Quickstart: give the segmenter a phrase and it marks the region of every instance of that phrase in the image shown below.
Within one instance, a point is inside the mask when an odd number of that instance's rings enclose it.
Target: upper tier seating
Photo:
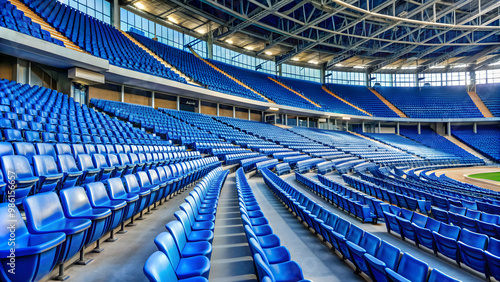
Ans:
[[[497,125],[477,125],[477,133],[473,133],[473,128],[470,124],[466,126],[452,126],[451,134],[474,149],[480,152],[486,156],[496,161],[500,161],[500,127]]]
[[[306,137],[326,145],[333,147],[339,151],[346,153],[345,158],[350,156],[346,154],[354,155],[363,159],[371,160],[377,163],[384,164],[402,164],[416,161],[418,158],[405,152],[386,145],[374,142],[357,136],[347,132],[309,128],[294,127],[289,129],[290,130],[304,137]],[[338,158],[342,157],[341,154]]]
[[[393,134],[388,134],[368,133],[364,133],[365,135],[382,142],[390,145],[397,148],[418,156],[425,159],[434,160],[445,159],[454,160],[459,158],[455,156],[441,151],[436,149],[425,146],[419,143],[412,140],[399,135]]]
[[[0,0],[0,27],[8,28],[25,34],[30,35],[43,40],[54,43],[61,46],[65,46],[63,42],[55,38],[52,38],[49,32],[42,30],[40,24],[32,22],[30,18],[26,17],[23,12],[19,10],[7,0]]]
[[[480,98],[495,117],[500,117],[500,84],[476,84],[476,92]]]
[[[234,66],[213,60],[210,60],[211,63],[234,77],[278,104],[314,110],[325,110],[315,106],[308,101],[283,87],[274,82],[268,78],[270,75],[260,72],[246,69]]]
[[[108,60],[113,65],[181,82],[186,83],[185,79],[163,65],[145,51],[131,41],[117,29],[112,26],[81,12],[58,1],[48,0],[24,0],[24,3],[37,13],[41,17],[73,42],[84,50],[93,55]]]
[[[467,93],[464,86],[442,86],[436,87],[431,86],[427,87],[377,87],[376,90],[387,99],[411,118],[481,118],[483,116],[470,97]]]
[[[482,163],[483,161],[464,150],[459,147],[444,137],[438,134],[429,127],[427,126],[421,126],[421,132],[419,135],[416,127],[408,126],[400,126],[400,134],[405,136],[427,146],[431,147],[446,153],[460,157],[462,163]]]
[[[242,86],[205,63],[191,53],[167,45],[153,40],[133,32],[129,32],[130,35],[140,42],[157,55],[172,65],[186,75],[195,81],[207,86],[208,89],[255,100],[266,102],[261,96]]]
[[[335,84],[326,84],[327,88],[334,93],[353,104],[367,111],[375,116],[384,117],[400,117],[393,111],[376,96],[369,89],[364,86],[358,86]]]
[[[278,80],[312,100],[320,104],[322,108],[328,111],[347,114],[366,116],[366,114],[350,106],[338,99],[324,91],[320,83],[289,78],[281,77],[276,77]]]

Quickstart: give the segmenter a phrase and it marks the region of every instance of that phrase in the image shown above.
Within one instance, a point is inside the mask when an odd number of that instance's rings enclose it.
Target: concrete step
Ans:
[[[473,91],[469,91],[468,94],[476,106],[480,111],[485,118],[490,118],[494,117],[490,110],[487,107],[477,94],[477,92]]]
[[[16,6],[17,9],[23,12],[25,16],[29,17],[33,22],[40,24],[42,30],[49,32],[53,38],[60,40],[63,42],[66,48],[74,50],[81,52],[85,52],[82,49],[53,27],[42,18],[38,15],[22,2],[18,0],[9,0],[12,5]]]
[[[371,88],[368,89],[373,93],[385,104],[400,117],[409,117],[399,109],[384,97],[379,93],[373,89]]]
[[[370,116],[374,116],[372,114],[362,109],[347,101],[331,91],[325,86],[323,84],[322,89],[330,95],[338,99],[348,105]]]

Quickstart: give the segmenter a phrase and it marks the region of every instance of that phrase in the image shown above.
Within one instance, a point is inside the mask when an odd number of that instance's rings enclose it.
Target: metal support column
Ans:
[[[248,120],[251,120],[251,111],[252,110],[248,109]]]
[[[236,116],[235,106],[233,106],[233,113],[232,117],[235,118]]]
[[[397,122],[396,127],[396,134],[400,135],[400,124],[401,123]]]
[[[476,135],[477,131],[477,123],[473,123],[473,131]]]
[[[122,83],[121,88],[120,102],[124,102],[124,89],[125,87]]]
[[[216,105],[216,115],[219,116],[219,108],[220,104],[218,102]]]
[[[448,122],[447,125],[447,135],[450,136],[451,136],[451,122]]]
[[[307,127],[311,127],[309,125],[309,117],[307,117]]]
[[[417,129],[419,135],[420,133],[421,135],[421,124],[419,121]]]
[[[151,100],[151,107],[154,108],[155,108],[155,93],[156,92],[152,91]]]
[[[120,30],[120,9],[119,0],[113,0],[112,3],[112,12],[111,16],[113,25],[116,29]]]
[[[176,109],[179,110],[180,110],[180,96],[177,96],[177,98],[176,105],[177,103]]]

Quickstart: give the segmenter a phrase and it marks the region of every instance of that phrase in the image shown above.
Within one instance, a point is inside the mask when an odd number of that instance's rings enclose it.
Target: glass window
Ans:
[[[58,1],[76,9],[106,23],[111,24],[110,2],[103,0],[58,0]]]

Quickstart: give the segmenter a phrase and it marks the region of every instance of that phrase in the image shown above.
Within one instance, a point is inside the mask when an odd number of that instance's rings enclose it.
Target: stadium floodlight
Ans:
[[[270,107],[269,106],[268,111],[272,111],[276,112],[279,111],[279,108],[275,107]]]

